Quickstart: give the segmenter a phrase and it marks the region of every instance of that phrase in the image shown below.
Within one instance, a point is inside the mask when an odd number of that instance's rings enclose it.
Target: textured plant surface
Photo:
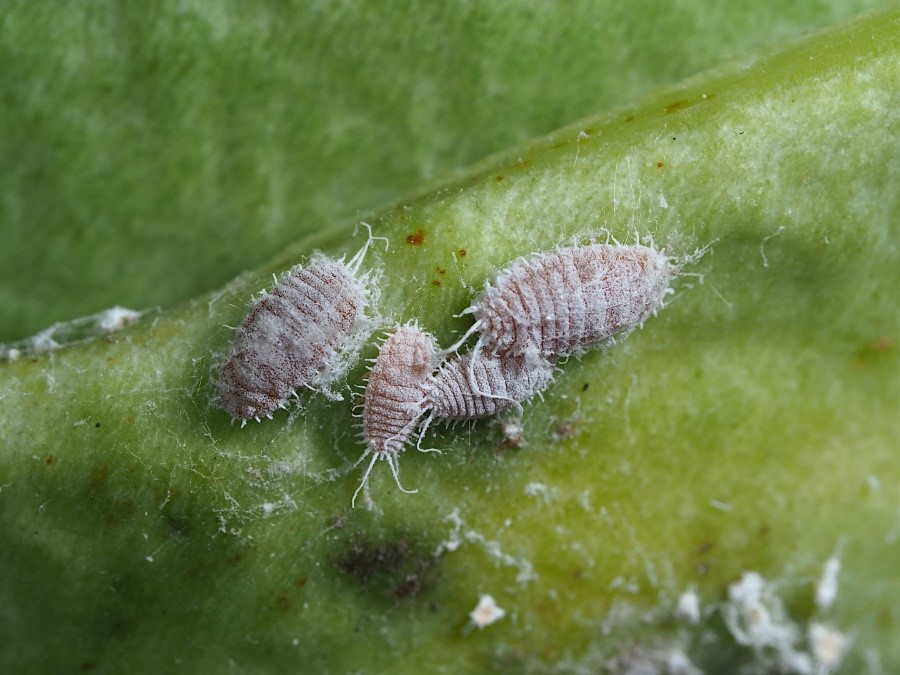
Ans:
[[[474,9],[409,10],[410,17],[351,15],[310,3],[295,22],[263,11],[224,8],[214,16],[162,5],[146,14],[82,4],[45,16],[27,3],[10,4],[1,22],[5,85],[2,334],[12,341],[71,314],[114,304],[168,304],[253,267],[297,235],[322,229],[212,294],[143,317],[136,326],[67,348],[0,363],[0,670],[4,672],[614,672],[641,665],[664,672],[685,658],[706,672],[731,672],[737,663],[762,672],[822,646],[814,626],[834,626],[850,643],[847,672],[900,670],[900,12],[895,7],[645,96],[638,104],[585,120],[487,160],[419,196],[370,214],[432,176],[727,56],[729,30],[746,50],[839,17],[844,10],[814,7],[773,30],[742,21],[741,8],[609,18],[618,26],[590,47],[561,28],[589,15],[541,16],[543,2],[478,16]],[[378,269],[385,325],[416,319],[446,346],[470,325],[455,317],[485,280],[518,255],[609,233],[620,240],[650,237],[677,257],[703,250],[675,283],[675,294],[644,328],[605,350],[563,364],[543,399],[527,406],[521,423],[523,444],[507,438],[501,424],[438,428],[425,445],[442,449],[440,457],[409,451],[400,457],[401,478],[417,495],[400,494],[385,466],[375,466],[371,510],[349,508],[362,450],[348,390],[343,403],[307,396],[302,406],[242,429],[212,405],[213,375],[252,295],[315,248],[336,256],[359,249],[351,224],[360,209],[389,247],[373,245],[363,269]],[[751,569],[767,579],[767,635],[798,633],[790,651],[739,645],[729,587]],[[841,559],[837,599],[828,611],[813,600],[825,560]],[[491,594],[506,615],[481,631],[466,625],[482,594]],[[457,60],[446,63],[435,50],[407,63],[413,44],[444,30]],[[291,93],[334,86],[335,109],[296,109]],[[676,620],[679,595],[696,588],[702,615],[698,624]],[[171,259],[157,247],[144,253],[156,227],[181,241]],[[443,79],[422,77],[430,55],[445,68]],[[681,35],[702,14],[715,30]],[[382,18],[385,26],[371,33],[339,34]],[[477,38],[497,49],[469,53],[467,40]],[[445,96],[449,73],[460,72],[461,88]],[[348,386],[364,382],[364,363],[349,373]],[[89,326],[59,327],[56,336],[91,332]],[[265,39],[310,61],[297,65]],[[64,288],[72,264],[85,282]],[[555,41],[522,28],[545,24]],[[316,34],[335,50],[307,46]]]

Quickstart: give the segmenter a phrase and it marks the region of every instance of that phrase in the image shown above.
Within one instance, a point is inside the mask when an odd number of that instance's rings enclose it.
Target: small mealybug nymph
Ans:
[[[397,458],[427,410],[425,406],[425,398],[433,380],[433,373],[439,364],[438,346],[433,336],[413,324],[397,327],[382,344],[378,355],[368,375],[363,411],[363,438],[367,446],[357,465],[371,454],[371,458],[360,484],[353,496],[351,505],[355,506],[356,497],[366,484],[375,462],[381,458],[387,461],[399,489],[404,492],[415,493],[402,487],[398,475]]]
[[[355,361],[374,324],[365,311],[373,304],[374,289],[367,275],[357,275],[366,252],[373,239],[370,229],[368,241],[348,263],[315,252],[307,264],[294,266],[278,280],[270,291],[261,294],[237,328],[232,352],[220,369],[217,384],[222,407],[234,418],[241,420],[243,426],[248,420],[269,417],[279,408],[286,408],[290,398],[300,386],[319,390],[335,399],[341,397],[329,391],[329,386],[344,376]]]

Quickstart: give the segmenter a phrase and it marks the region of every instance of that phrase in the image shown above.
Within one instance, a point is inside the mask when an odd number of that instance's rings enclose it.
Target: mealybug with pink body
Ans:
[[[647,246],[595,244],[586,246],[571,246],[548,253],[534,254],[517,260],[501,271],[493,284],[488,284],[466,312],[475,315],[476,323],[450,351],[458,347],[473,332],[480,332],[476,353],[482,348],[490,354],[505,356],[535,354],[547,357],[560,357],[578,353],[617,334],[634,329],[659,308],[677,269],[663,253]]]
[[[415,493],[402,487],[399,479],[396,459],[417,427],[426,411],[425,398],[433,380],[433,374],[439,363],[437,344],[433,336],[414,325],[405,325],[397,328],[383,343],[368,376],[363,411],[363,433],[366,449],[356,464],[363,461],[366,456],[372,456],[361,482],[353,496],[352,507],[359,492],[366,484],[375,462],[380,459],[387,460],[397,485],[402,492]]]
[[[554,366],[549,360],[539,356],[513,356],[500,358],[482,354],[471,363],[473,353],[467,353],[445,363],[435,375],[433,384],[426,399],[433,418],[449,421],[472,420],[489,416],[526,401],[546,388],[552,381]]]
[[[237,329],[232,352],[220,370],[217,384],[222,407],[233,417],[245,424],[247,420],[271,415],[277,409],[286,407],[290,398],[301,387],[317,389],[334,398],[341,398],[327,390],[330,385],[345,375],[371,331],[372,321],[366,314],[366,308],[372,304],[372,293],[366,275],[356,276],[363,258],[373,239],[371,233],[364,247],[348,262],[332,259],[320,253],[314,253],[308,264],[295,266],[280,278],[268,293],[264,292],[254,304]]]

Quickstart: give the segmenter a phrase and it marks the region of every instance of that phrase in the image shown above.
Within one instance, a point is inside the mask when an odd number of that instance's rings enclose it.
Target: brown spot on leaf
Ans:
[[[501,182],[504,180],[505,176],[501,174],[496,176],[496,180],[497,182]]]
[[[441,280],[435,279],[432,281],[432,285],[436,287],[440,287],[442,286],[442,282],[440,281]]]
[[[663,109],[666,114],[674,112],[686,106],[686,101],[682,100],[678,100],[671,103]]]
[[[442,275],[446,274],[447,270],[445,268],[437,267],[437,272]]]
[[[406,242],[413,246],[419,246],[424,242],[426,233],[425,234],[425,230],[420,228],[419,230],[406,236]]]
[[[350,539],[346,550],[331,557],[331,562],[341,572],[363,587],[377,595],[383,596],[388,595],[398,599],[414,598],[429,587],[429,572],[436,561],[429,547],[419,550],[411,538],[402,537],[379,544],[365,538],[354,538]]]
[[[656,163],[656,167],[658,168],[662,168],[666,165],[661,161],[660,161]]]
[[[463,248],[458,250],[458,255],[461,257],[466,257],[467,253],[467,250]]]

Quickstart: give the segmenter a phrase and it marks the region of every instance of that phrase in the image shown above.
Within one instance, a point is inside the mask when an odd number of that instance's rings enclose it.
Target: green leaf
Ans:
[[[296,243],[275,262],[193,302],[144,317],[138,326],[65,348],[0,364],[0,593],[3,672],[223,672],[596,671],[665,666],[682,653],[707,672],[731,672],[743,661],[762,671],[798,654],[741,646],[726,625],[728,586],[752,569],[770,581],[786,612],[769,596],[756,626],[798,630],[797,652],[808,652],[807,627],[826,623],[852,639],[847,672],[879,662],[886,673],[900,668],[898,546],[900,398],[898,234],[900,11],[891,9],[831,30],[779,53],[727,66],[486,160],[459,179],[367,219],[391,247],[372,249],[364,267],[380,271],[381,310],[390,322],[417,319],[447,345],[469,325],[458,314],[487,279],[516,256],[593,236],[647,237],[688,262],[666,309],[624,341],[564,364],[544,398],[528,404],[522,423],[526,447],[508,448],[501,426],[489,422],[437,431],[429,444],[444,450],[439,458],[408,451],[400,459],[402,478],[418,495],[399,494],[383,465],[370,479],[376,510],[350,509],[362,448],[352,422],[353,395],[339,404],[308,395],[302,407],[240,430],[213,403],[213,373],[252,294],[316,247],[334,256],[356,251],[364,240],[343,226]],[[830,611],[815,608],[814,588],[826,559],[841,558],[838,596]],[[482,594],[492,594],[507,616],[482,630],[467,630],[468,615]],[[706,611],[696,628],[673,619],[675,601],[692,586]],[[363,381],[362,363],[347,378],[354,387]]]

